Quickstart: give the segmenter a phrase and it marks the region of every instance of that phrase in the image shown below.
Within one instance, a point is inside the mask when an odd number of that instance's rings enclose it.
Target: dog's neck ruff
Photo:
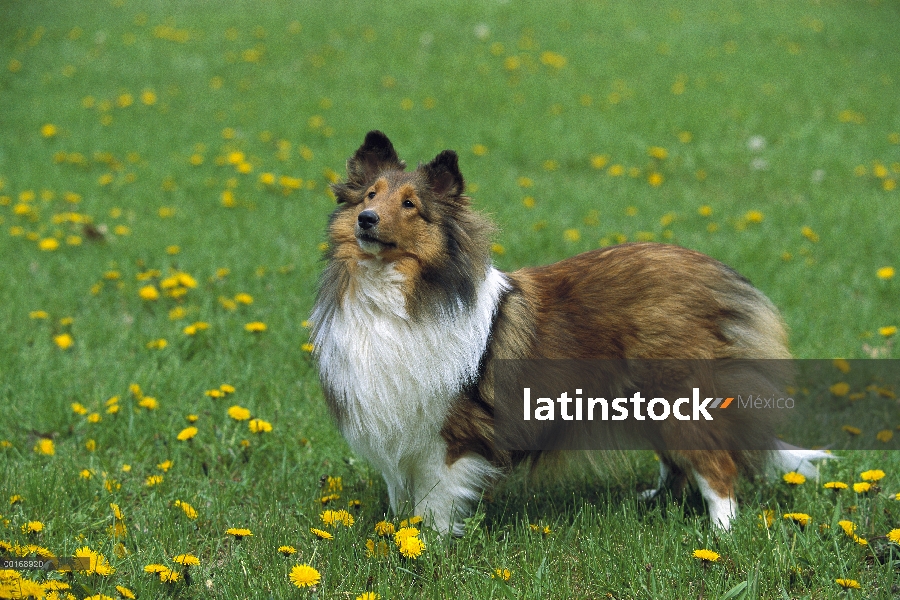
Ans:
[[[336,306],[316,306],[312,318],[315,323],[314,346],[317,354],[321,378],[333,401],[338,403],[342,414],[341,429],[353,448],[383,468],[419,453],[422,444],[438,435],[450,406],[465,386],[476,381],[501,297],[510,286],[504,274],[491,266],[479,286],[474,303],[417,320],[410,318],[403,289],[406,277],[391,264],[374,258],[361,261],[354,280]]]

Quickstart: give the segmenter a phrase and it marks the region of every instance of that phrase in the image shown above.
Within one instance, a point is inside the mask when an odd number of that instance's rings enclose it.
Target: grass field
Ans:
[[[783,310],[796,356],[807,358],[900,358],[894,339],[900,322],[897,239],[900,232],[900,36],[897,2],[608,2],[360,3],[100,1],[0,1],[0,555],[100,553],[112,567],[68,574],[0,571],[0,597],[279,598],[450,598],[891,598],[898,594],[897,551],[885,536],[900,525],[900,458],[888,451],[852,452],[821,466],[821,480],[792,485],[777,478],[741,487],[742,511],[730,535],[713,530],[698,499],[639,506],[635,492],[655,482],[655,457],[637,452],[611,473],[536,486],[518,473],[485,500],[462,538],[451,543],[423,529],[424,552],[410,559],[372,528],[389,515],[381,476],[349,451],[327,416],[311,357],[307,327],[332,199],[327,189],[370,128],[384,130],[410,165],[455,148],[475,204],[498,223],[494,263],[509,270],[628,240],[668,241],[706,252],[743,272]],[[887,473],[868,493],[823,489],[824,481],[858,482],[872,468]],[[289,578],[299,564],[318,570],[318,585],[299,588]],[[719,553],[713,562],[692,557],[699,548]],[[194,567],[172,562],[183,553],[198,557]],[[803,527],[785,513],[807,513],[812,521]],[[856,581],[861,588],[844,590],[837,579]],[[229,528],[249,528],[252,536],[226,534]]]

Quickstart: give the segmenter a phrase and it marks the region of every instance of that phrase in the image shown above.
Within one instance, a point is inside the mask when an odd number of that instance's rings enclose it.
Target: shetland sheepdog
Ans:
[[[331,414],[351,447],[383,472],[392,511],[423,515],[431,526],[444,533],[462,534],[463,522],[485,491],[519,461],[535,458],[535,453],[509,451],[496,444],[494,424],[496,399],[489,374],[494,361],[505,359],[648,359],[789,358],[784,325],[771,301],[736,272],[706,255],[670,244],[636,243],[598,249],[546,266],[505,273],[493,267],[490,255],[491,222],[470,207],[456,153],[448,149],[409,172],[385,134],[372,130],[347,163],[347,179],[332,186],[338,205],[328,224],[329,247],[311,319],[312,338],[322,386]],[[748,463],[745,454],[727,449],[693,451],[660,449],[659,487],[679,488],[693,480],[706,502],[712,523],[727,530],[738,509],[734,491],[737,475]],[[781,444],[765,455],[778,468],[813,474],[812,461],[828,455]]]

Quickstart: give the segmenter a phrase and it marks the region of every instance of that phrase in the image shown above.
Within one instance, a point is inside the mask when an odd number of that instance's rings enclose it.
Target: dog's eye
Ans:
[[[375,191],[371,191],[367,194],[367,198],[370,199],[374,199],[376,195],[376,193]]]
[[[407,208],[414,208],[415,206],[413,202],[407,199],[402,202],[402,207]]]

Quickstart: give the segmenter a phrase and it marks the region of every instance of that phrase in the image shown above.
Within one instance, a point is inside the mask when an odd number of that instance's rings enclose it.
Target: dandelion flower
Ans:
[[[60,349],[65,350],[69,349],[74,344],[74,340],[72,336],[67,333],[63,333],[53,337],[54,342]]]
[[[147,285],[139,288],[138,294],[140,298],[146,301],[154,301],[159,299],[160,294],[157,288],[153,285]]]
[[[355,600],[379,600],[380,596],[376,593],[369,591],[357,596]]]
[[[320,539],[331,540],[334,536],[330,533],[326,531],[319,529],[315,528],[311,528],[310,531]]]
[[[196,436],[198,432],[197,427],[190,426],[180,431],[176,438],[180,441],[184,441],[189,440]]]
[[[705,562],[715,562],[719,560],[720,556],[719,554],[713,551],[705,549],[698,549],[693,551],[693,557]]]
[[[347,511],[343,509],[339,510],[325,510],[320,515],[320,519],[328,526],[335,526],[341,524],[348,527],[352,526],[355,521],[354,517]]]
[[[511,571],[505,568],[501,569],[502,568],[496,568],[494,572],[491,576],[492,578],[499,579],[504,581],[508,581],[511,577]]]
[[[401,540],[398,545],[400,554],[407,558],[416,559],[421,555],[425,548],[424,542],[416,536],[408,536]]]
[[[168,568],[166,568],[159,572],[159,577],[161,582],[166,583],[174,583],[178,581],[179,577],[179,573]]]
[[[873,484],[866,482],[853,483],[853,488],[855,492],[860,494],[869,492]]]
[[[254,299],[250,294],[246,293],[239,293],[234,296],[234,301],[241,304],[249,305],[253,303]]]
[[[851,579],[838,578],[834,580],[838,585],[844,589],[860,589],[861,587],[857,580]]]
[[[267,327],[265,323],[256,321],[258,322],[253,322],[247,323],[244,327],[246,331],[253,333],[257,333],[266,331]]]
[[[153,563],[155,564],[151,564],[144,566],[144,571],[148,573],[160,573],[168,569],[166,566],[161,564],[157,564]]]
[[[374,527],[375,533],[379,535],[384,537],[393,535],[395,532],[395,527],[392,523],[383,520],[377,523]]]
[[[151,475],[146,478],[145,483],[146,486],[150,487],[161,484],[163,480],[163,475]]]
[[[863,432],[859,428],[852,426],[848,425],[844,425],[841,429],[851,435],[859,435]]]
[[[900,544],[900,529],[893,529],[887,534],[887,538],[891,541],[897,544]]]
[[[849,486],[845,483],[838,481],[832,481],[824,484],[824,488],[828,489],[839,490],[844,489],[848,489]]]
[[[167,472],[173,465],[173,461],[169,460],[166,460],[156,465],[156,467],[164,472]]]
[[[24,524],[23,524],[21,528],[23,533],[27,534],[32,533],[38,533],[42,531],[44,527],[43,523],[39,521],[30,521]]]
[[[261,419],[256,418],[249,421],[248,425],[251,432],[256,433],[271,432],[273,428],[272,427],[271,423],[268,422]]]
[[[893,278],[895,274],[895,268],[890,266],[886,266],[878,269],[876,274],[879,279],[886,280]]]
[[[319,572],[314,568],[305,564],[301,564],[293,567],[289,575],[289,579],[295,586],[299,588],[315,586],[320,582],[321,576]]]
[[[249,529],[243,528],[228,528],[225,533],[234,536],[238,541],[244,537],[249,537],[253,535]]]
[[[296,554],[297,550],[293,546],[287,545],[283,545],[278,548],[278,552],[286,556],[290,556]]]
[[[885,326],[878,329],[879,334],[884,337],[888,337],[892,336],[896,334],[898,330],[897,326]]]
[[[229,408],[227,412],[228,416],[235,420],[240,421],[248,420],[250,417],[250,412],[248,409],[235,405]]]
[[[417,528],[413,527],[403,527],[397,531],[394,535],[394,539],[395,543],[399,546],[403,540],[410,537],[414,537],[418,536],[420,532]]]
[[[40,438],[34,447],[34,452],[45,455],[51,456],[55,454],[55,447],[52,439]]]
[[[175,556],[172,560],[176,563],[185,566],[196,566],[200,564],[199,558],[194,555],[190,554],[181,554]]]
[[[158,409],[159,405],[158,401],[152,397],[143,397],[138,403],[138,405],[148,410],[154,410]]]
[[[806,481],[806,477],[799,473],[793,471],[783,475],[783,480],[787,483],[791,485],[798,485],[802,484]]]
[[[875,470],[869,470],[862,472],[860,476],[863,481],[868,481],[872,482],[877,481],[885,477],[885,472],[876,468]]]
[[[788,513],[783,515],[783,518],[795,521],[797,523],[802,527],[804,527],[808,524],[810,520],[810,515],[803,513]]]
[[[845,382],[839,382],[832,385],[829,389],[833,395],[840,397],[846,396],[850,390],[850,386]]]
[[[116,589],[121,596],[129,600],[134,600],[136,597],[133,591],[126,587],[117,584]]]

